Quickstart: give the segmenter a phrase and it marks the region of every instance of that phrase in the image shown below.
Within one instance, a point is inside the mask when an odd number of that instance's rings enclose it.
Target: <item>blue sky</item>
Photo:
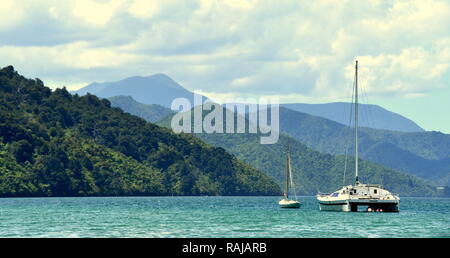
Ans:
[[[379,105],[410,118],[426,129],[450,133],[450,100],[450,0],[387,1],[375,0],[358,1],[354,0],[273,0],[109,0],[2,0],[0,7],[0,24],[0,66],[12,65],[21,73],[28,77],[38,77],[53,88],[64,85],[73,90],[95,81],[113,81],[136,75],[166,74],[187,88],[209,96],[218,101],[234,97],[255,97],[276,96],[283,102],[323,103],[349,100],[355,58],[361,63],[360,80],[370,103]]]

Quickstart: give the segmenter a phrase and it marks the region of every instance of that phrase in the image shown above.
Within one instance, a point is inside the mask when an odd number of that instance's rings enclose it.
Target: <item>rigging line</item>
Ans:
[[[367,117],[368,121],[371,128],[376,128],[375,120],[372,118],[376,117],[374,115],[375,110],[373,109],[375,108],[374,106],[370,106],[369,110],[368,108],[369,113]],[[366,90],[364,90],[364,94],[366,101],[367,104],[369,104],[369,100],[368,95]]]
[[[367,127],[371,129],[376,129],[376,120],[372,119],[376,116],[372,115],[376,112],[375,107],[376,106],[370,106],[370,108],[368,104],[367,111],[368,109],[368,114],[366,115],[368,123],[366,124],[368,125]],[[367,92],[363,86],[363,97],[364,97],[367,104],[369,103],[368,96]],[[383,185],[383,177],[380,177],[381,182],[380,185]]]
[[[291,149],[289,145],[289,174],[290,183],[292,187],[294,192],[294,196],[296,201],[299,199],[297,197],[295,185],[293,179],[292,167],[291,164],[292,164]]]
[[[352,86],[352,94],[349,107],[350,105],[349,120],[348,127],[351,128],[353,115],[352,117],[353,111],[353,104],[355,96],[355,81],[354,79]],[[348,154],[350,142],[350,140],[348,140],[347,142],[346,140],[345,155],[344,168],[343,181],[343,185],[345,185],[346,173],[347,170]],[[348,137],[352,137],[350,133]]]
[[[290,179],[292,187],[294,192],[294,196],[296,201],[298,200],[296,192],[295,183],[294,185],[292,171],[290,168]]]
[[[348,148],[346,148],[345,155],[344,168],[343,183],[342,185],[345,186],[346,173],[347,167],[348,150]]]
[[[363,105],[364,115],[366,122],[366,127],[373,128],[375,128],[375,123],[373,119],[373,107],[369,105],[369,100],[366,88],[364,85],[365,84],[361,84],[359,85],[358,85],[361,90],[363,101],[366,105]]]
[[[365,121],[366,122],[365,127],[371,127],[371,122],[369,118],[370,106],[369,108],[366,92],[365,94],[365,89],[362,85],[359,87],[361,90],[361,94],[362,100],[361,104],[363,112],[363,116]]]

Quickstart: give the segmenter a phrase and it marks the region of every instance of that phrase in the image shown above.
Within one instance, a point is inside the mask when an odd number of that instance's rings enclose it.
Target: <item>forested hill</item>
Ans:
[[[124,112],[118,108],[112,108],[109,101],[89,94],[85,96],[72,95],[65,89],[49,90],[40,79],[25,79],[10,66],[0,70],[0,196],[51,196],[144,195],[273,195],[281,193],[279,187],[270,177],[238,160],[221,148],[212,147],[189,135],[177,135],[166,129]]]

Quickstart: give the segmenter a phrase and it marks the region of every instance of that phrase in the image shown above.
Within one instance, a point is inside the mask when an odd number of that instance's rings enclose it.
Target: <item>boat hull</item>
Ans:
[[[323,211],[332,211],[347,212],[351,211],[350,208],[350,206],[348,202],[320,202],[319,205],[320,210]]]
[[[300,208],[301,205],[300,202],[292,200],[281,200],[279,203],[280,207],[283,208]]]
[[[341,201],[335,202],[331,201],[327,202],[319,202],[319,206],[321,211],[329,211],[352,212],[357,212],[359,206],[361,206],[369,208],[373,211],[381,210],[384,212],[399,212],[399,206],[398,202],[387,202],[371,200],[371,201],[354,200],[352,201],[347,201],[343,202]]]

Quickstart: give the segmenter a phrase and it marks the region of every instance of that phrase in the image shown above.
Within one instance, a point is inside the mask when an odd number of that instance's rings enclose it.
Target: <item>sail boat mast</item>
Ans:
[[[355,182],[357,186],[359,183],[359,172],[358,157],[359,153],[358,152],[358,106],[358,60],[356,60],[355,69]]]
[[[298,208],[300,207],[300,203],[301,202],[297,201],[297,197],[295,193],[295,188],[293,189],[294,191],[295,200],[290,200],[288,199],[289,191],[290,186],[294,186],[292,179],[291,162],[290,149],[290,145],[288,142],[286,150],[286,163],[285,180],[284,199],[280,200],[279,204],[281,208]]]
[[[284,196],[287,200],[288,198],[289,187],[290,171],[290,147],[288,144],[287,150],[286,167],[285,177],[286,181],[285,182],[285,187]]]

